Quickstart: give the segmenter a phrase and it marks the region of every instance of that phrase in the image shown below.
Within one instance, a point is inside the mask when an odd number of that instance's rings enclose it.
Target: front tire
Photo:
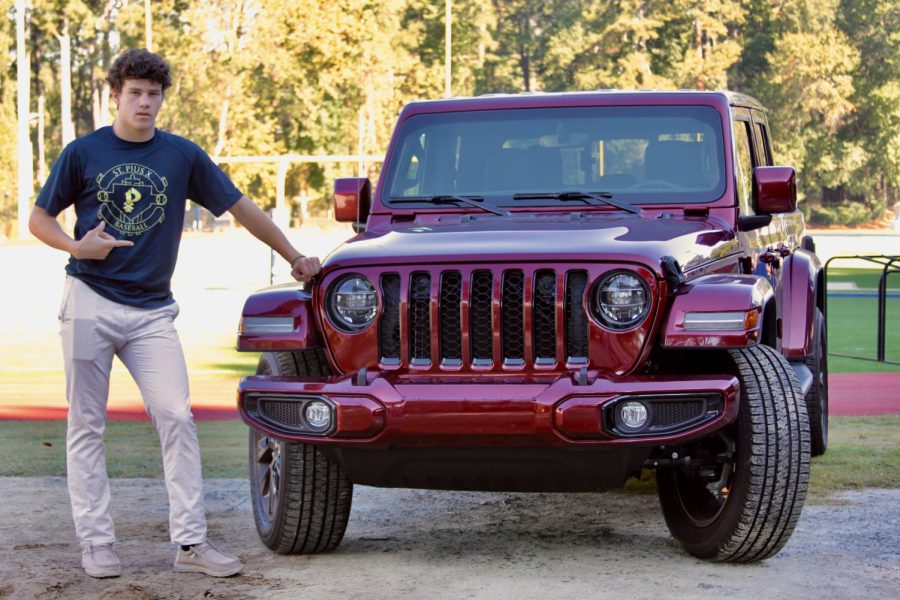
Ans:
[[[249,458],[251,497],[255,523],[259,535],[264,544],[275,552],[283,554],[303,554],[325,552],[335,549],[342,540],[351,510],[353,486],[340,465],[331,460],[314,445],[289,442],[268,435],[264,432],[251,428],[249,434]],[[276,376],[306,376],[314,374],[327,374],[328,366],[320,350],[309,350],[301,353],[281,352],[263,354],[256,374]]]
[[[750,562],[766,559],[776,554],[788,540],[799,518],[806,495],[810,462],[810,435],[804,399],[800,396],[792,368],[782,356],[770,347],[760,345],[755,347],[729,350],[728,354],[740,384],[740,407],[736,424],[717,435],[694,442],[681,450],[692,458],[690,465],[656,469],[659,497],[666,522],[673,536],[694,556],[717,561]]]

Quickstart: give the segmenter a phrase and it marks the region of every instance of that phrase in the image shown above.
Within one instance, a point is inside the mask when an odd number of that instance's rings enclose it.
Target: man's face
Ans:
[[[121,90],[112,94],[118,106],[117,122],[125,128],[127,133],[139,134],[151,132],[155,129],[155,120],[163,102],[162,84],[146,80],[138,80],[126,79],[123,84]]]

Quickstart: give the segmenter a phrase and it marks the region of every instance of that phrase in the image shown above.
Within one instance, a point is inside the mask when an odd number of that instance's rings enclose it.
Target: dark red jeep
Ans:
[[[795,171],[773,164],[765,109],[750,97],[732,93],[646,91],[513,95],[417,102],[403,108],[375,192],[366,178],[340,179],[335,184],[335,217],[355,224],[358,234],[328,256],[314,286],[284,285],[252,295],[244,308],[237,348],[263,353],[257,374],[240,383],[239,412],[251,428],[249,455],[253,510],[261,540],[278,553],[330,551],[341,542],[350,512],[353,484],[457,490],[596,491],[618,487],[645,468],[655,469],[662,510],[673,535],[696,557],[751,562],[775,555],[790,537],[805,501],[811,454],[823,453],[827,443],[827,379],[823,273],[796,205]]]

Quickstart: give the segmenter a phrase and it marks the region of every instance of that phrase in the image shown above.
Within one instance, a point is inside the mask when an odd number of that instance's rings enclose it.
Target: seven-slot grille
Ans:
[[[549,367],[566,364],[586,364],[588,353],[588,319],[582,302],[589,277],[585,270],[558,271],[539,269],[472,270],[418,270],[402,276],[397,273],[383,273],[379,278],[383,307],[378,325],[378,342],[380,361],[385,365],[400,365],[404,362],[414,368],[428,368],[436,365],[445,369],[472,368],[521,368],[528,364]]]

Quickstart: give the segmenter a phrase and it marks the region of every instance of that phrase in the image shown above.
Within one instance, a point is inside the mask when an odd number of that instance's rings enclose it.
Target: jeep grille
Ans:
[[[405,359],[411,367],[429,367],[436,364],[442,368],[523,368],[529,364],[551,368],[561,363],[587,364],[589,321],[582,302],[588,282],[586,270],[518,269],[495,270],[478,268],[466,272],[458,270],[417,270],[409,274],[404,286],[399,273],[382,273],[379,279],[383,303],[378,329],[378,347],[382,365],[400,365]]]

